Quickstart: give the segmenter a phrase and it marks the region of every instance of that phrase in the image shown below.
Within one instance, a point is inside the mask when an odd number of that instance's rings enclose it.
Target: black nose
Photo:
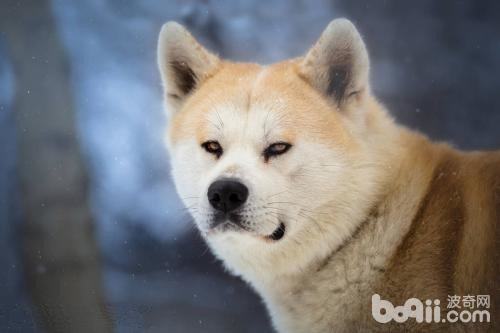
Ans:
[[[216,209],[225,213],[231,212],[244,204],[248,197],[248,189],[245,185],[238,181],[233,179],[222,179],[214,182],[209,186],[207,196],[208,194],[208,199],[212,207]]]

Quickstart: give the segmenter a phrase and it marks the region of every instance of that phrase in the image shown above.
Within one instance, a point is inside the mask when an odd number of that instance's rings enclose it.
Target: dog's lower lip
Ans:
[[[270,235],[266,238],[268,238],[274,241],[278,241],[278,240],[282,239],[285,233],[285,227],[284,223],[281,222],[277,229]]]

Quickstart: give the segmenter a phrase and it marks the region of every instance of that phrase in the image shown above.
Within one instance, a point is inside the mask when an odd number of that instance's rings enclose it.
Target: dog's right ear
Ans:
[[[157,55],[157,60],[164,88],[164,93],[168,106],[169,112],[173,113],[179,110],[182,106],[185,100],[201,83],[205,79],[214,71],[220,62],[218,58],[202,47],[183,26],[175,22],[169,22],[164,24],[159,35]]]

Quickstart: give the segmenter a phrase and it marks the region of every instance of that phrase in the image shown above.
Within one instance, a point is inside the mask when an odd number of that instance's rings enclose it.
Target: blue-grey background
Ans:
[[[100,0],[73,1],[53,0],[53,14],[70,63],[70,72],[82,148],[90,176],[91,203],[97,226],[97,235],[102,253],[106,298],[113,312],[118,332],[271,332],[269,321],[260,300],[240,281],[224,273],[193,228],[176,195],[169,174],[168,157],[163,147],[165,118],[161,103],[161,89],[156,67],[155,50],[158,31],[165,21],[175,20],[187,26],[202,43],[222,56],[233,60],[269,63],[304,53],[332,18],[347,17],[354,21],[365,38],[371,57],[373,90],[399,121],[436,139],[448,141],[463,149],[495,149],[500,147],[500,1],[348,1],[305,0],[229,1],[171,1],[147,0],[138,1]],[[0,332],[39,332],[23,279],[18,231],[21,212],[16,187],[16,136],[11,102],[18,87],[0,31]]]

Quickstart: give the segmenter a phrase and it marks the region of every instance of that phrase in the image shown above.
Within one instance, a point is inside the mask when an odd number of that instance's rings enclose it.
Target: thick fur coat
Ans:
[[[312,49],[303,57],[267,66],[223,61],[199,45],[183,27],[175,23],[167,23],[159,34],[158,61],[164,85],[166,105],[170,118],[167,139],[176,187],[202,234],[215,254],[233,274],[239,275],[261,295],[279,332],[430,331],[494,331],[499,322],[500,152],[460,152],[445,144],[431,142],[424,136],[397,125],[370,91],[368,54],[359,33],[348,20],[333,20]],[[404,322],[377,323],[372,317],[371,300],[375,293],[399,306],[409,298],[438,299],[442,302],[441,311],[445,311],[447,295],[491,295],[491,323],[417,323],[412,318]],[[222,179],[235,180],[247,189],[248,196],[237,210],[221,212],[206,195],[213,182]]]

